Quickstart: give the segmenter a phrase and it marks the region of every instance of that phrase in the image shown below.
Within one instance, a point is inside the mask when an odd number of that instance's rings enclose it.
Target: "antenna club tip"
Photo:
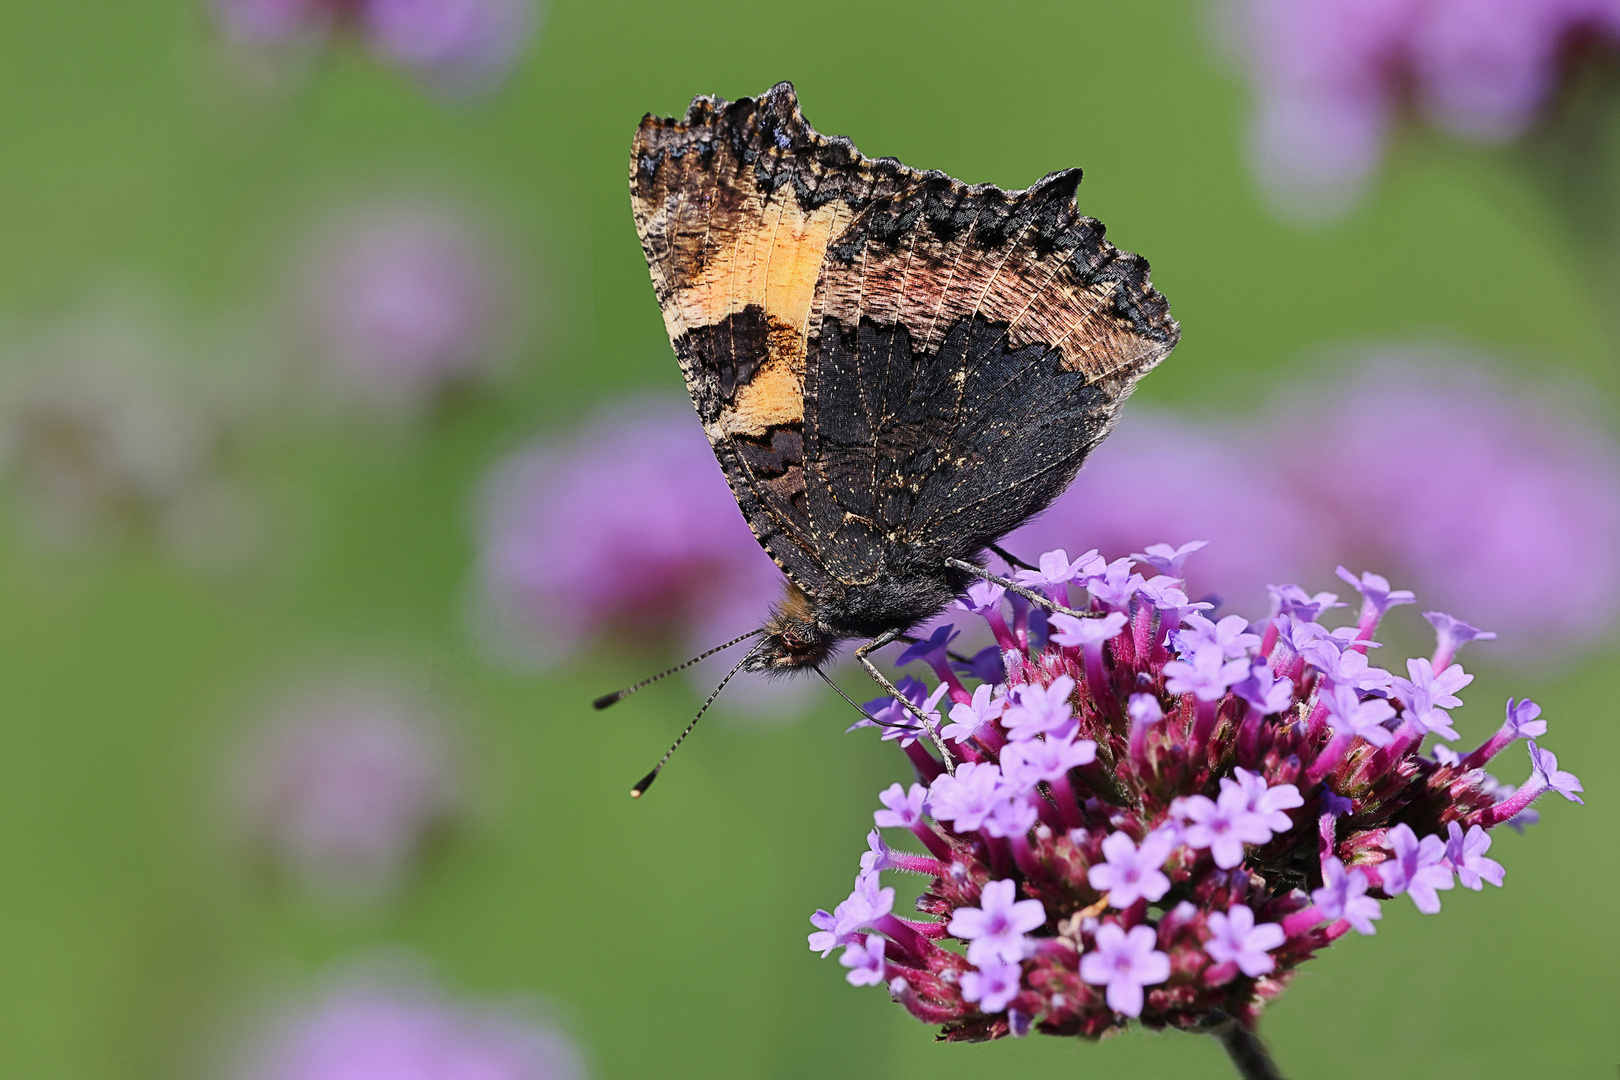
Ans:
[[[631,792],[631,797],[639,800],[656,779],[658,775],[658,769],[655,769],[645,776],[632,787]]]
[[[630,797],[633,799],[639,799],[643,793],[643,789],[637,787],[633,787],[630,792]]]
[[[621,700],[624,695],[622,691],[617,691],[600,696],[593,700],[592,704],[594,709],[599,710],[605,709]]]

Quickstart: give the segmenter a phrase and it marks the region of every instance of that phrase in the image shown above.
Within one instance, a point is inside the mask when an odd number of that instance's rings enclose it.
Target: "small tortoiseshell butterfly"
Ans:
[[[1104,435],[1136,381],[1175,346],[1180,330],[1149,278],[1147,262],[1106,242],[1102,224],[1077,212],[1078,168],[1052,173],[1025,191],[1012,192],[861,155],[848,139],[823,137],[804,120],[791,84],[782,82],[757,99],[695,98],[683,120],[645,117],[635,137],[629,175],[634,218],[669,335],[702,424],[748,525],[788,579],[785,596],[738,667],[767,672],[818,671],[843,639],[867,639],[856,654],[869,673],[904,702],[866,655],[939,612],[981,569],[985,551],[1060,495]]]

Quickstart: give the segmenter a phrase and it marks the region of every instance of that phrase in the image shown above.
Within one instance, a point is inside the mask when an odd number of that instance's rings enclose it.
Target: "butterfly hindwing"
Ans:
[[[1043,508],[1068,485],[1088,453],[1106,434],[1120,403],[1140,376],[1170,351],[1179,333],[1162,297],[1148,283],[1146,262],[1105,242],[1101,224],[1077,213],[1073,197],[1080,171],[1054,173],[1027,191],[1012,193],[935,176],[864,211],[829,248],[812,309],[805,386],[805,454],[810,517],[828,567],[843,581],[869,581],[912,550],[933,558],[971,556]]]

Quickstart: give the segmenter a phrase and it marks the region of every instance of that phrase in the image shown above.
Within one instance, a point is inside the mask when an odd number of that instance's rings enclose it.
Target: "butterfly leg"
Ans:
[[[972,563],[959,559],[949,558],[945,561],[947,566],[999,585],[1047,610],[1064,614],[1079,618],[1087,618],[1087,613],[1075,610],[1057,603],[1049,598],[1026,588],[1006,578],[994,574]]]
[[[868,654],[900,639],[905,635],[899,629],[885,632],[855,650],[856,658],[870,676],[909,713],[920,722],[942,754],[944,765],[948,773],[954,775],[954,760],[934,720],[925,714],[888,679],[871,661]]]

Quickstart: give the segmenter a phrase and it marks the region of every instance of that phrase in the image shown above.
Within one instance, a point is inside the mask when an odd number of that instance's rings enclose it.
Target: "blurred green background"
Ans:
[[[844,734],[845,707],[830,697],[795,726],[714,723],[643,803],[624,794],[695,704],[675,679],[599,716],[586,703],[663,662],[656,652],[602,652],[559,673],[518,675],[488,662],[465,630],[475,486],[502,452],[627,389],[680,387],[627,208],[628,139],[643,112],[679,113],[695,92],[739,97],[792,78],[811,122],[876,154],[1016,188],[1064,165],[1087,169],[1079,203],[1124,247],[1146,254],[1184,329],[1183,345],[1140,389],[1141,399],[1198,411],[1245,407],[1326,343],[1442,335],[1508,349],[1531,379],[1589,386],[1588,404],[1613,427],[1617,369],[1567,236],[1508,157],[1422,137],[1399,141],[1377,196],[1341,222],[1307,232],[1276,223],[1260,204],[1240,151],[1248,91],[1214,56],[1203,4],[1007,3],[550,3],[541,33],[513,78],[488,102],[444,105],[351,47],[328,50],[291,90],[258,93],[229,78],[207,12],[188,0],[59,0],[0,5],[0,334],[28,334],[113,285],[157,292],[199,325],[226,326],[265,306],[288,234],[335,194],[423,185],[488,206],[509,246],[530,268],[534,327],[513,371],[496,390],[455,400],[413,434],[294,411],[239,449],[240,468],[266,500],[276,549],[245,574],[197,576],[140,542],[106,552],[49,551],[0,529],[0,1076],[83,1079],[205,1076],[256,998],[381,943],[418,948],[453,990],[491,996],[538,992],[554,1004],[599,1078],[1082,1075],[1181,1077],[1229,1075],[1213,1041],[1136,1032],[1095,1046],[1038,1038],[980,1046],[933,1045],[930,1030],[804,949],[808,913],[845,895],[878,790],[903,773],[893,748]],[[1609,1076],[1620,1057],[1620,930],[1616,926],[1620,666],[1613,651],[1543,670],[1481,670],[1458,724],[1470,738],[1493,728],[1508,693],[1534,695],[1553,722],[1561,762],[1585,780],[1589,805],[1543,804],[1543,824],[1497,841],[1507,888],[1447,895],[1439,918],[1391,902],[1376,938],[1347,940],[1307,968],[1264,1022],[1281,1064],[1297,1077]],[[223,837],[220,780],[241,715],[291,670],[356,651],[394,657],[467,728],[479,814],[431,855],[415,885],[379,910],[335,914],[248,871]]]

